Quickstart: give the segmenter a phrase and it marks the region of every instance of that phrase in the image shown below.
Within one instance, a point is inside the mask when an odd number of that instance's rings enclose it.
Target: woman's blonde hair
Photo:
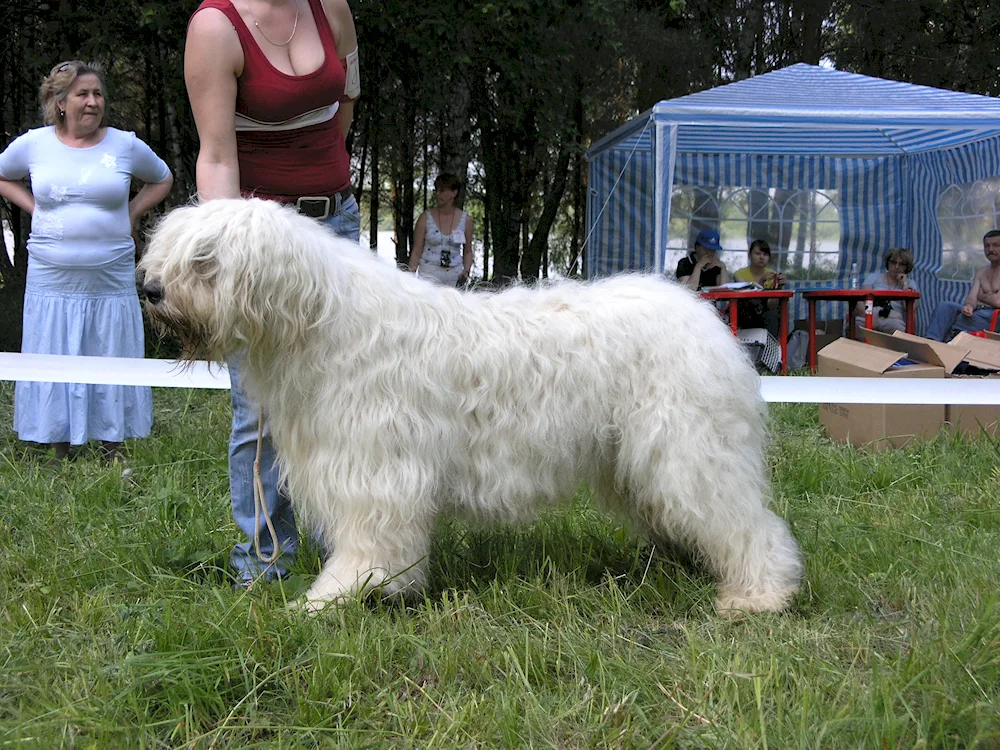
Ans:
[[[99,63],[91,62],[87,63],[76,60],[62,62],[53,67],[48,75],[43,78],[39,93],[43,119],[46,124],[53,125],[61,124],[64,119],[64,107],[59,106],[64,103],[75,80],[82,75],[95,75],[100,80],[102,91],[104,90],[103,66]],[[108,123],[108,110],[106,106],[99,127],[106,127]],[[104,97],[106,102],[106,91]]]

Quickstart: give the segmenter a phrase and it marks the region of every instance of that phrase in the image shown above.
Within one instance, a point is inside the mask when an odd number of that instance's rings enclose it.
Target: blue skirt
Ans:
[[[135,287],[133,259],[130,254],[105,267],[84,269],[55,268],[30,259],[24,301],[22,353],[34,353],[139,358],[144,357],[144,336],[141,310]],[[15,387],[14,428],[20,439],[33,442],[82,444],[90,440],[120,442],[127,438],[149,436],[152,423],[152,400],[150,387],[28,382],[18,382]]]

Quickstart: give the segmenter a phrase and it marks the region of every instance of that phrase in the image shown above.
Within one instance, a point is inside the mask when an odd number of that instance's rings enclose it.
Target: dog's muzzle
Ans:
[[[139,268],[136,272],[136,286],[138,297],[142,300],[148,301],[150,304],[155,305],[161,302],[163,298],[163,293],[162,286],[157,283],[145,283],[145,272]]]

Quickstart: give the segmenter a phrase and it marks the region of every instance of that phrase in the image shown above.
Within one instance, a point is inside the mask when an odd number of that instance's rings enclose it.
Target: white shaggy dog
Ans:
[[[422,587],[434,521],[441,511],[457,511],[482,521],[528,519],[538,504],[569,498],[587,478],[609,509],[626,517],[640,532],[686,545],[717,577],[719,610],[781,610],[796,592],[802,571],[799,550],[785,523],[768,509],[765,413],[755,373],[735,339],[710,306],[674,283],[648,276],[622,276],[587,284],[563,283],[536,289],[516,288],[496,294],[464,294],[403,273],[289,208],[261,200],[219,200],[171,211],[157,227],[137,273],[150,312],[184,339],[191,355],[218,360],[246,348],[244,383],[249,396],[263,405],[296,512],[333,552],[305,597],[312,608],[376,587],[389,594]]]

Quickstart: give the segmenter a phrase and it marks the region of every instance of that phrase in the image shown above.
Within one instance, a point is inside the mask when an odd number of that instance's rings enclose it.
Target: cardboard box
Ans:
[[[967,350],[966,360],[971,364],[983,369],[1000,371],[1000,336],[993,334],[997,339],[984,338],[961,332],[951,340],[951,345],[960,347]]]
[[[996,437],[1000,426],[1000,405],[947,405],[946,410],[946,419],[953,431],[960,434],[974,436],[982,434],[984,430],[991,437]],[[953,339],[950,344],[969,349],[965,360],[981,370],[993,371],[992,374],[979,375],[974,377],[1000,377],[1000,335],[991,334],[997,338],[982,338],[962,332]]]
[[[867,329],[860,329],[869,344],[841,338],[824,347],[818,354],[818,372],[819,376],[870,378],[944,378],[964,359],[966,352],[960,347],[911,336],[891,336]],[[869,445],[877,450],[904,445],[915,438],[931,437],[940,430],[946,418],[946,405],[905,405],[827,404],[820,406],[820,420],[831,439],[856,445]]]
[[[902,332],[896,332],[891,336],[862,328],[861,332],[870,345],[845,340],[825,349],[819,353],[819,375],[854,377],[1000,377],[1000,336],[984,338],[960,332],[948,345]],[[935,434],[944,423],[957,434],[976,436],[984,431],[993,438],[1000,434],[1000,405],[840,405],[821,405],[820,414],[821,422],[832,439],[855,444],[869,444],[877,449],[903,445],[916,437],[927,437]],[[956,374],[955,369],[964,362],[981,370],[978,375]]]
[[[994,405],[947,405],[946,410],[946,419],[951,430],[957,434],[974,437],[980,435],[984,432],[991,437],[996,438],[1000,429],[1000,406]]]

